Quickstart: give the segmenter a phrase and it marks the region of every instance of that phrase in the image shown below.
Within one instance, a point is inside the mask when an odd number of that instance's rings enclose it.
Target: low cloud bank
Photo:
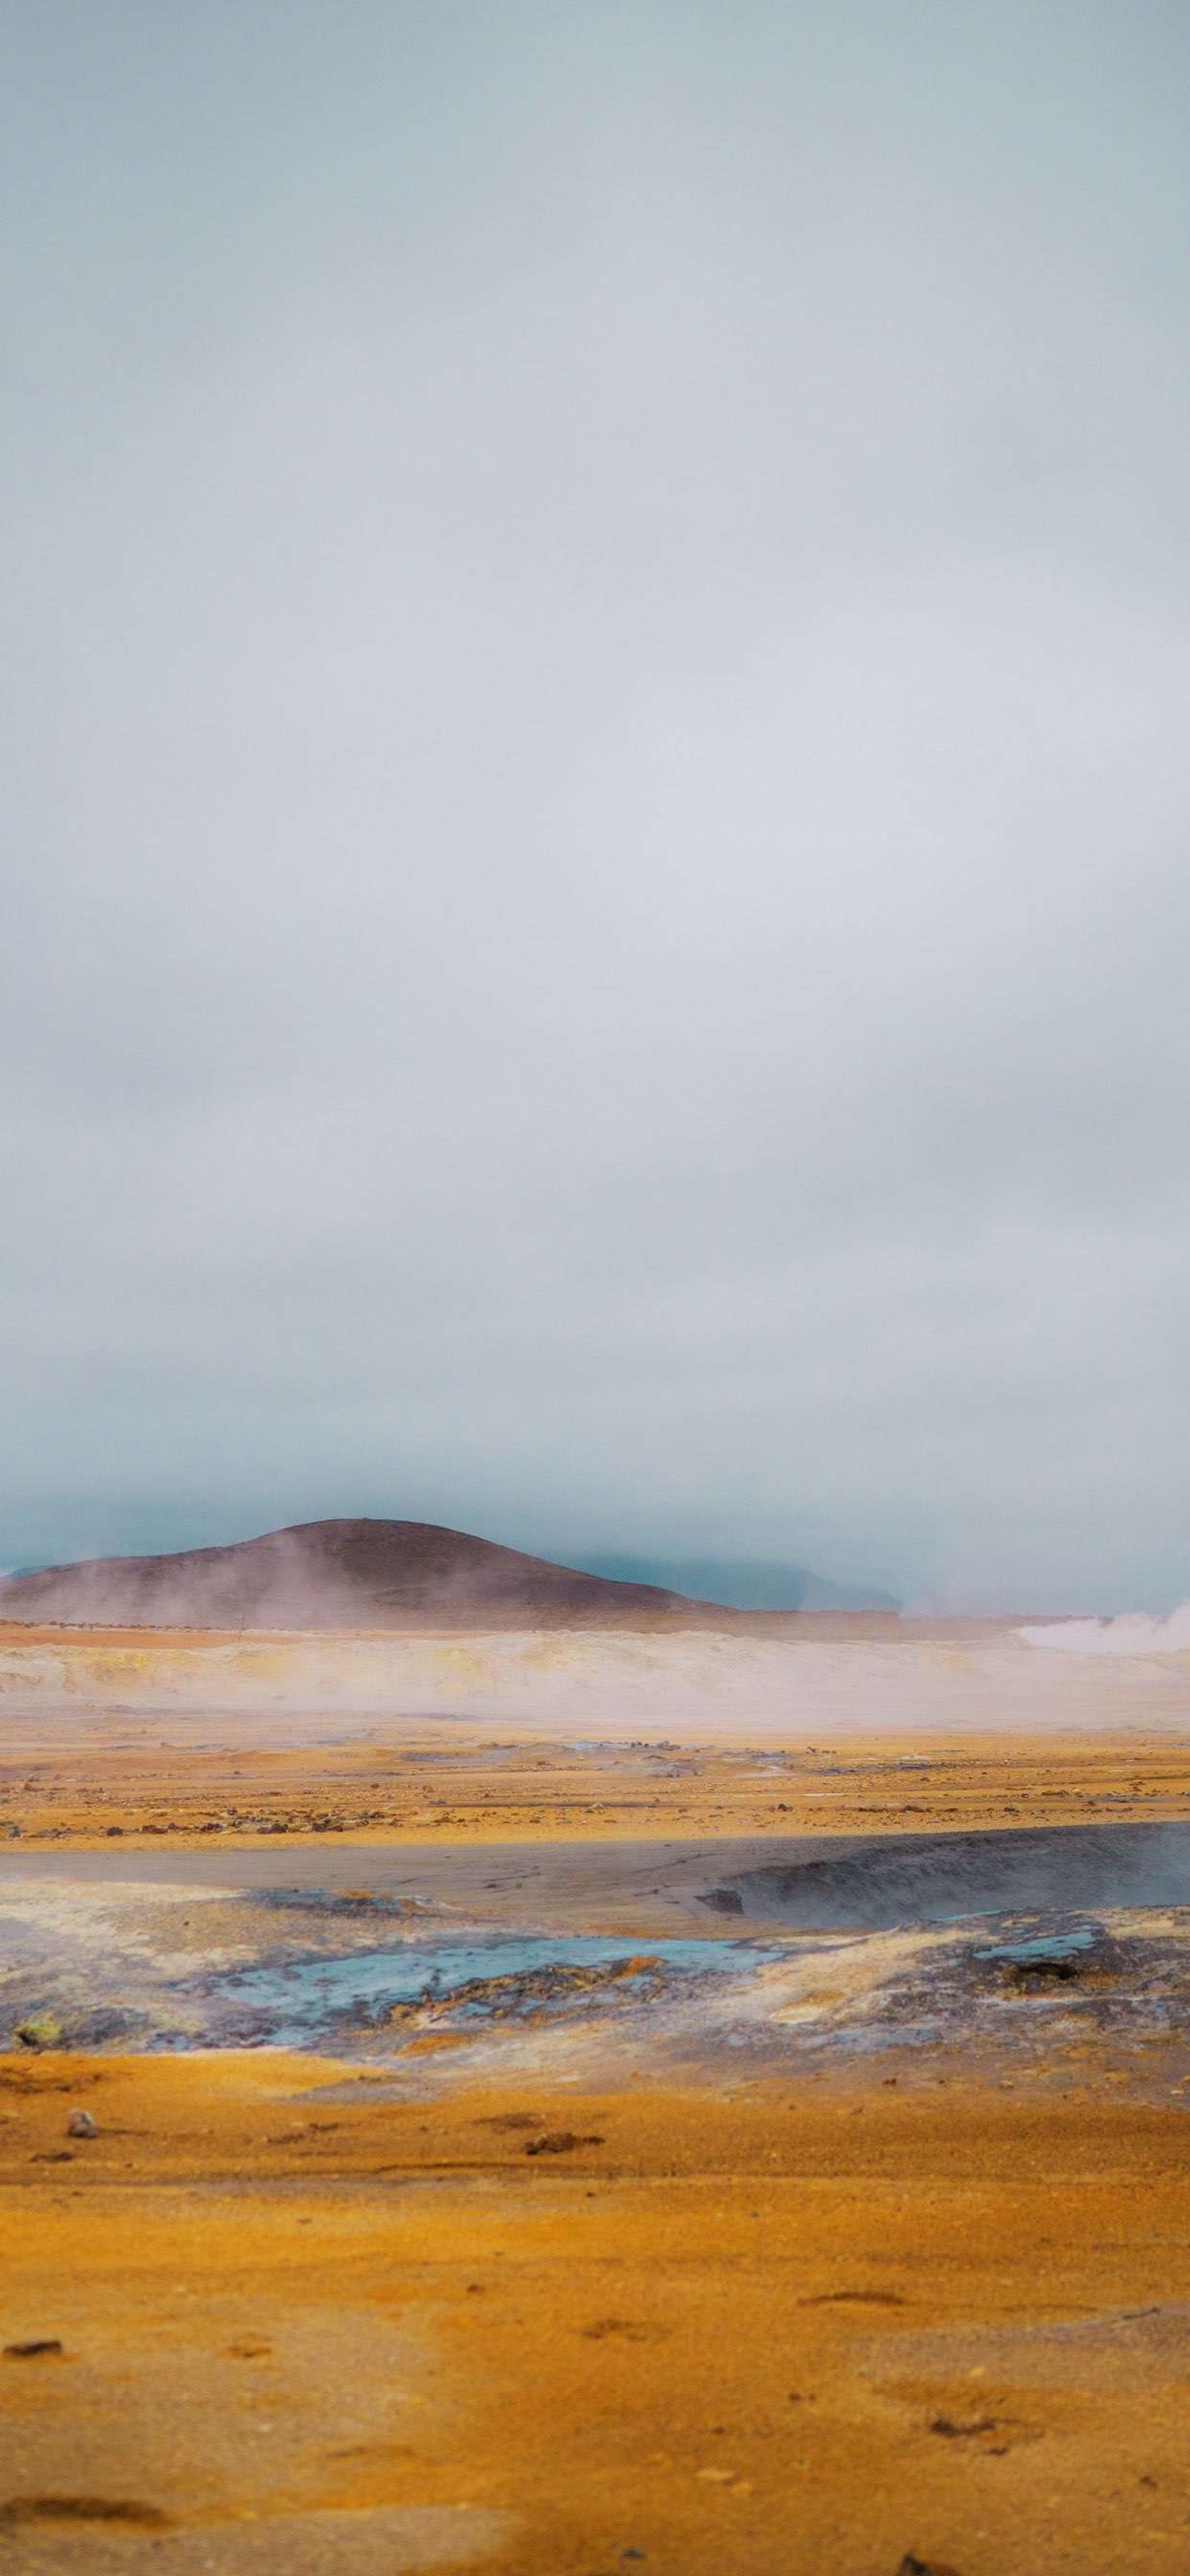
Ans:
[[[1031,1645],[1067,1653],[1134,1656],[1190,1651],[1190,1603],[1184,1603],[1163,1619],[1140,1613],[1122,1615],[1102,1620],[1088,1619],[1022,1627],[1017,1633]]]

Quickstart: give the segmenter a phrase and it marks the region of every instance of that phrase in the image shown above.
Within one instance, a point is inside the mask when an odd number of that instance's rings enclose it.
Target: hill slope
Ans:
[[[550,1563],[477,1537],[434,1525],[374,1519],[335,1519],[290,1527],[242,1543],[155,1556],[99,1559],[0,1578],[0,1621],[221,1629],[458,1627],[625,1626],[703,1622],[716,1614],[661,1587],[607,1579]]]

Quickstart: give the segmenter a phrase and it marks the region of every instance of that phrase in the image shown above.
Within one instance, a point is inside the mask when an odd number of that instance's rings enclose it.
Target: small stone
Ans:
[[[71,2138],[93,2139],[98,2133],[96,2124],[90,2113],[81,2107],[70,2111],[66,2127],[66,2134]]]
[[[31,2016],[16,2027],[15,2036],[21,2047],[37,2050],[55,2047],[60,2044],[63,2035],[61,2022],[52,2013]]]
[[[526,2144],[523,2152],[530,2157],[565,2154],[586,2146],[599,2146],[606,2143],[601,2135],[590,2133],[582,2134],[563,2131],[548,2133]]]
[[[60,2356],[64,2350],[60,2338],[43,2337],[9,2344],[4,2347],[4,2359],[22,2360]]]

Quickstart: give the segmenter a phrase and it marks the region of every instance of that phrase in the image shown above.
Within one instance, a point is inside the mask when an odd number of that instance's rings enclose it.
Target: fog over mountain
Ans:
[[[897,1599],[873,1586],[838,1584],[805,1567],[783,1563],[696,1558],[667,1559],[610,1555],[589,1559],[589,1571],[614,1581],[660,1586],[691,1598],[756,1611],[898,1609]]]
[[[1190,12],[1100,0],[637,0],[590,7],[399,0],[36,0],[0,26],[6,673],[0,964],[0,1558],[6,1563],[199,1546],[330,1513],[479,1527],[539,1557],[780,1563],[942,1606],[1161,1611],[1190,1593],[1190,866],[1190,152]]]

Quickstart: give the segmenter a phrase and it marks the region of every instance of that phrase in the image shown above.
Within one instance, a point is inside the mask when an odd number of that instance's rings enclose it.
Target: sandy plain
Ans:
[[[934,2042],[782,2055],[780,2047],[669,2056],[621,2022],[613,2072],[576,2025],[542,2035],[521,2025],[478,2052],[449,2027],[407,2028],[398,2061],[262,2048],[160,2054],[10,2045],[0,2071],[0,2568],[372,2576],[458,2565],[488,2576],[890,2576],[1177,2571],[1189,2564],[1190,2064],[1177,2012],[1133,2042],[1105,1992],[1078,2026],[1026,1995],[996,2049],[951,2020]],[[245,1684],[241,1641],[19,1635],[0,1659],[0,1888],[81,1904],[121,1881],[129,1907],[192,1886],[422,1886],[511,1920],[538,1855],[535,1913],[651,1940],[723,1870],[840,1840],[1176,1823],[1190,1815],[1190,1712],[1186,1658],[1045,1657],[988,1628],[855,1643],[848,1696],[846,1639],[819,1638],[796,1691],[747,1664],[726,1691],[668,1640],[615,1704],[624,1653],[512,1654],[487,1715],[485,1643],[453,1710],[435,1701],[424,1639],[383,1705],[356,1673],[295,1692],[292,1640]],[[708,1941],[740,1927],[704,1911]]]
[[[907,1622],[816,1617],[756,1622],[757,1634],[663,1633],[222,1637],[206,1633],[0,1628],[0,1834],[36,1840],[330,1832],[337,1837],[521,1839],[937,1829],[1190,1814],[1190,1651],[1121,1656],[1037,1651],[1006,1621]]]

